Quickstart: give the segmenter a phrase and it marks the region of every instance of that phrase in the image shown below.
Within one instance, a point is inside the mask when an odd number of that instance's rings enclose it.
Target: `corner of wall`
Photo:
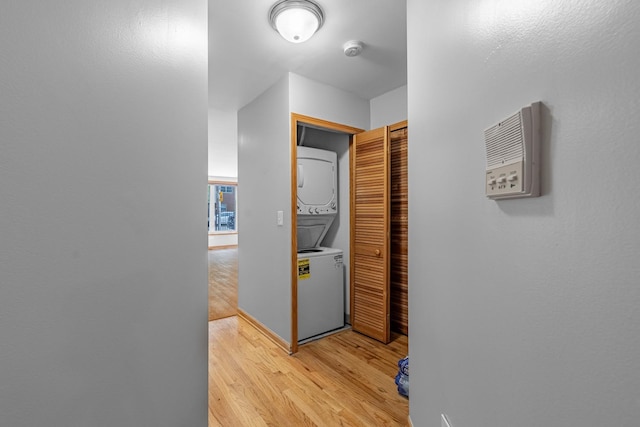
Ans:
[[[370,129],[375,129],[384,126],[400,122],[408,119],[408,87],[405,85],[371,99],[369,103],[370,105]]]
[[[290,185],[290,151],[289,74],[285,74],[281,79],[238,112],[238,153],[239,159],[238,182],[238,203],[244,207],[238,211],[238,222],[242,232],[238,235],[239,253],[239,265],[249,266],[238,271],[238,306],[274,333],[289,343],[291,335],[291,260],[290,256],[291,224],[287,221],[279,227],[275,220],[277,211],[291,212]]]
[[[345,91],[301,76],[290,72],[289,88],[290,92],[290,112],[296,113],[316,118],[367,130],[370,123],[370,108],[369,101]]]

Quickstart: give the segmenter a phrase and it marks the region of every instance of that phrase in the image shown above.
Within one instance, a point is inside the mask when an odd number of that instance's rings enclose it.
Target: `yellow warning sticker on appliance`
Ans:
[[[298,279],[306,279],[310,278],[310,263],[309,259],[299,259],[298,262]]]

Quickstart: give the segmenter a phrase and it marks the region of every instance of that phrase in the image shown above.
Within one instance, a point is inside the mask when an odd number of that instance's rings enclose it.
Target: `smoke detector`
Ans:
[[[363,48],[364,47],[362,42],[357,40],[353,40],[346,42],[343,46],[344,54],[349,57],[353,57],[357,56],[362,52]]]

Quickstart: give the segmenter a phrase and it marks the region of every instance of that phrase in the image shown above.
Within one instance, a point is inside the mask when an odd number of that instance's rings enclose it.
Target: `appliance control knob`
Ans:
[[[319,213],[319,209],[317,208],[315,208],[315,212],[316,214]]]
[[[313,213],[313,208],[309,208],[309,212],[310,214]]]

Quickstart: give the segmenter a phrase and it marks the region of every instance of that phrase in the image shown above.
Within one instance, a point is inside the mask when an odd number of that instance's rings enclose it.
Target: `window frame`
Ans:
[[[237,211],[237,201],[238,187],[238,183],[233,181],[213,180],[209,179],[208,182],[209,188],[209,192],[211,186],[231,186],[235,187],[235,201],[236,205],[235,210],[235,230],[222,230],[218,231],[214,230],[208,230],[208,236],[219,235],[233,235],[238,234]],[[209,215],[210,215],[210,205],[209,207]],[[212,217],[209,216],[209,222]],[[210,198],[210,192],[209,195]]]

